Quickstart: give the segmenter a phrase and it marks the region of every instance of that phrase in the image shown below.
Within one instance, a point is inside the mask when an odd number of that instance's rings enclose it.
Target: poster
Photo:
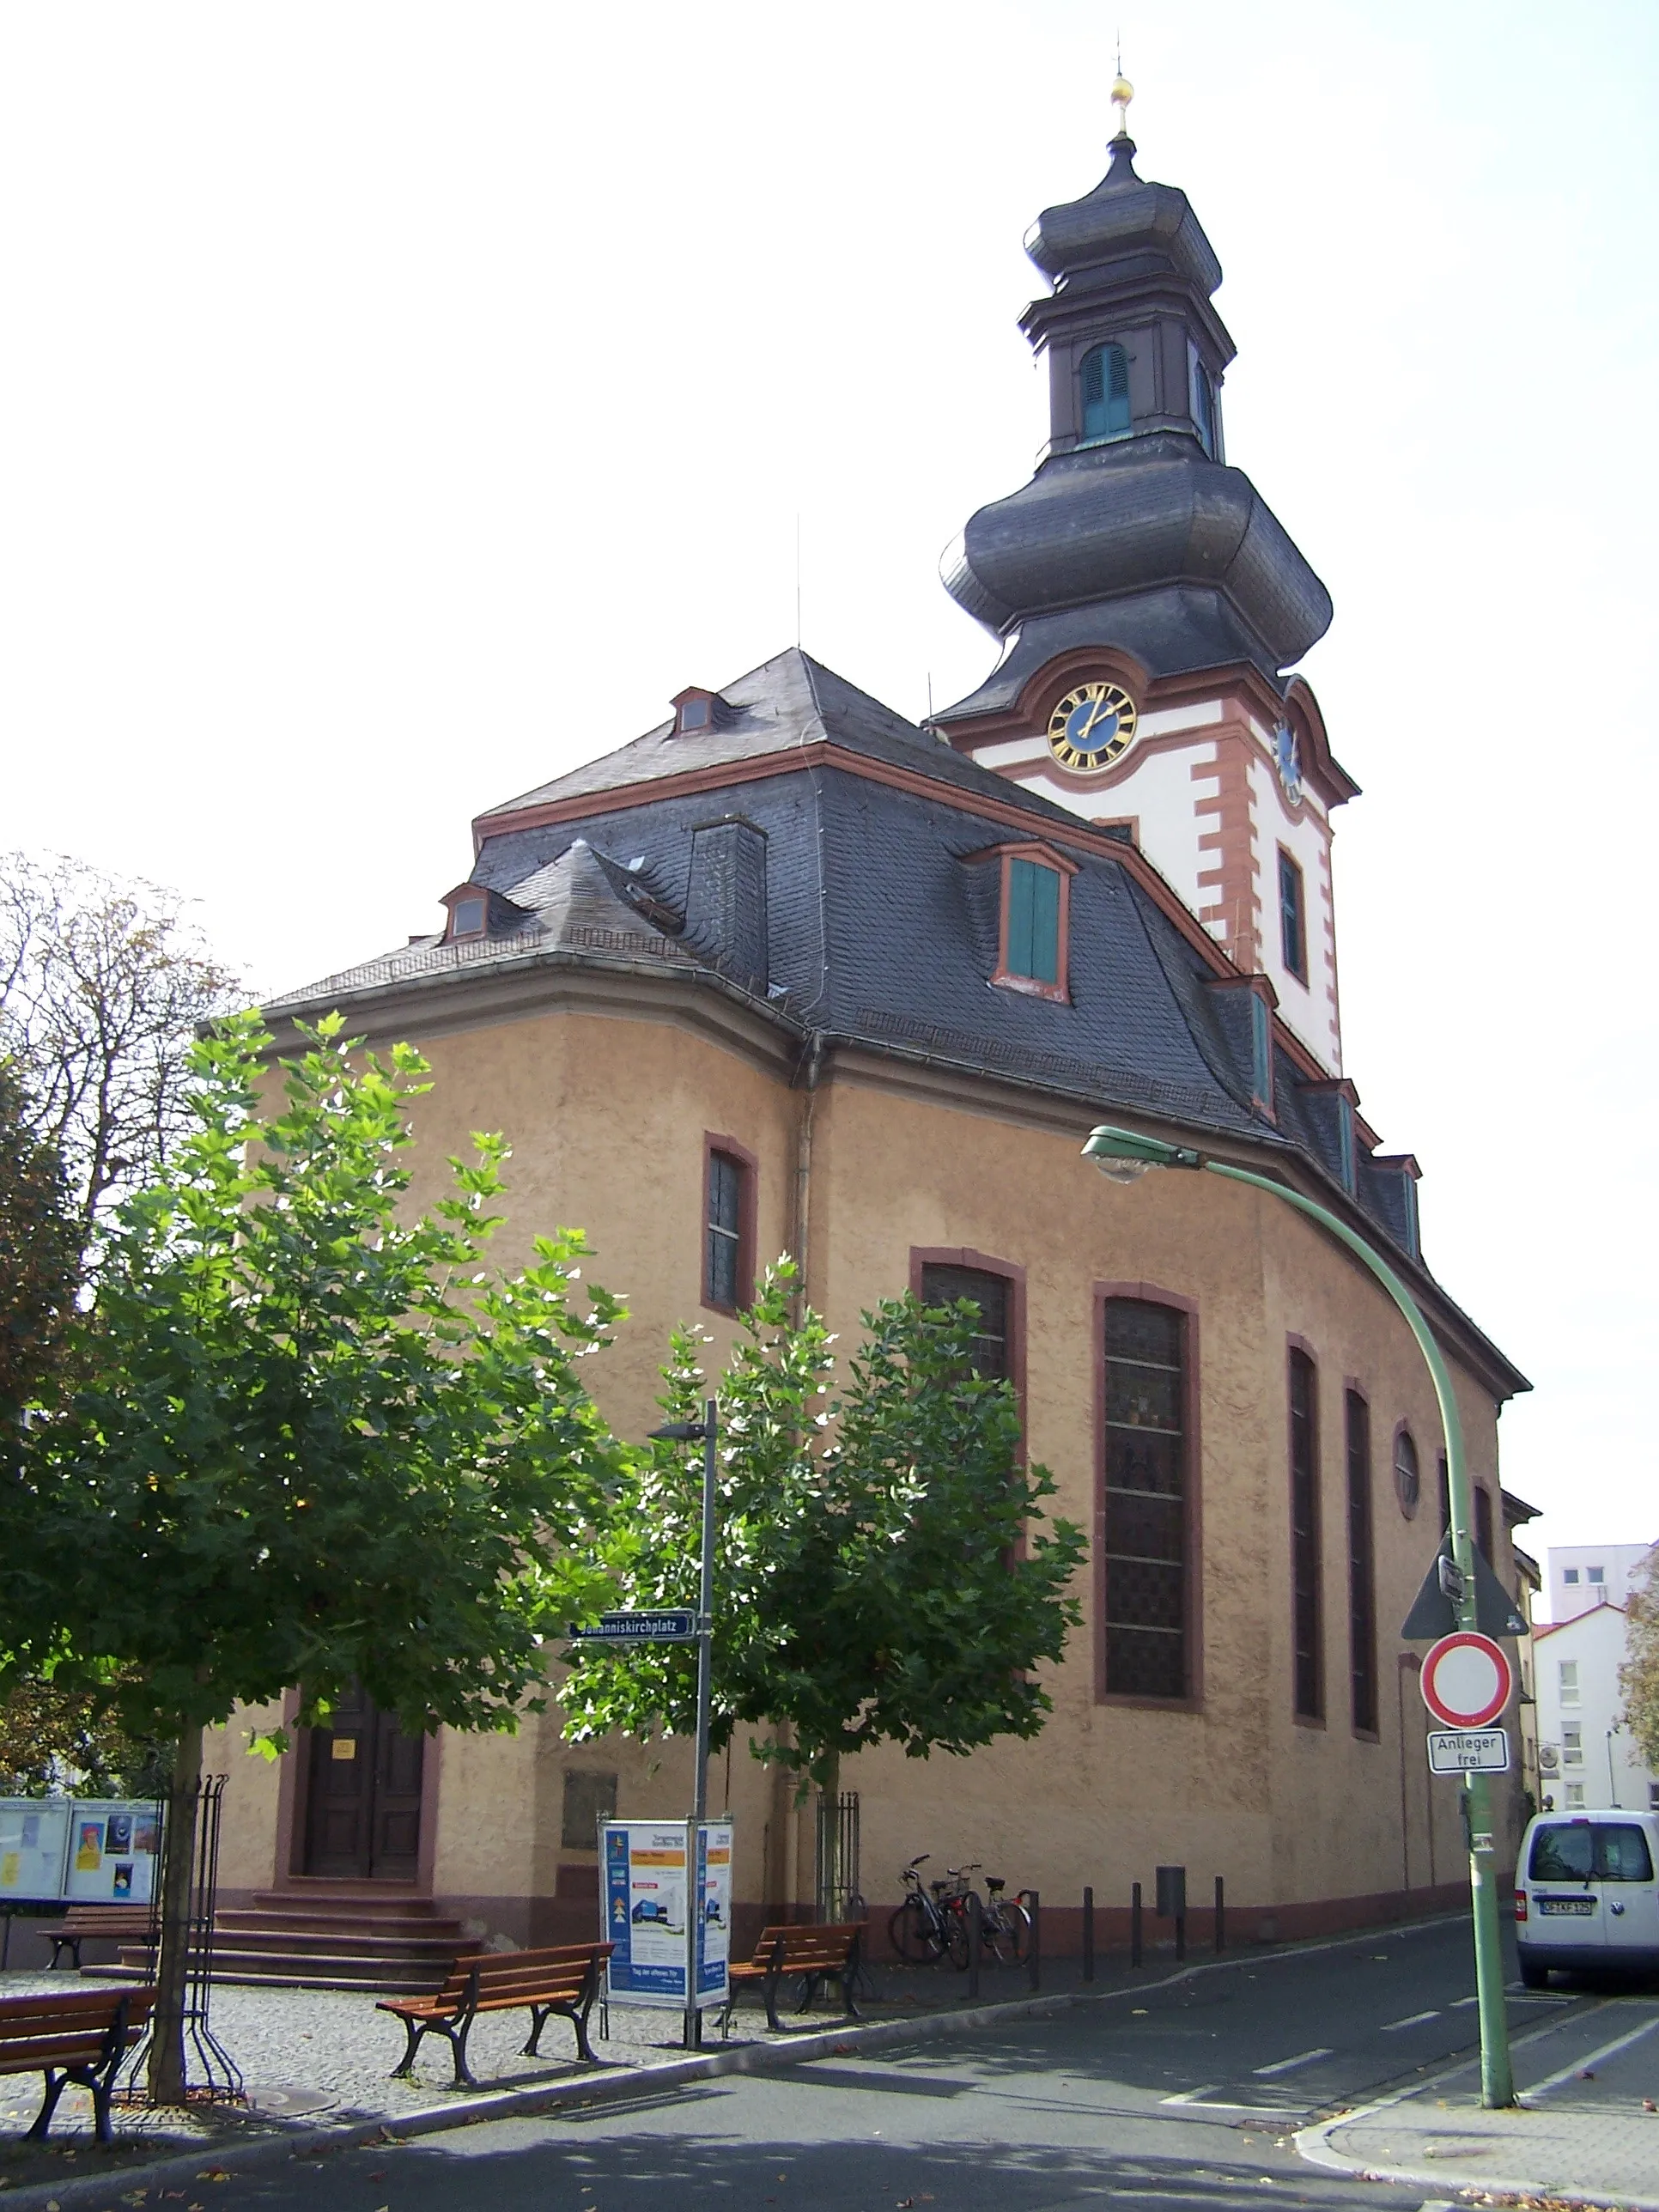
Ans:
[[[161,1825],[154,1801],[69,1800],[71,1821],[70,1850],[64,1897],[77,1902],[107,1902],[136,1905],[148,1904],[159,1893],[158,1867]]]
[[[71,1808],[68,1799],[46,1800],[0,1799],[0,1898],[50,1901],[63,1896]]]
[[[697,1967],[698,2005],[724,2004],[727,1999],[732,1911],[731,1886],[732,1830],[730,1822],[704,1822],[697,1831],[698,1888],[702,1902]]]
[[[606,1936],[614,1947],[608,1968],[611,2001],[675,2010],[684,2007],[688,1956],[695,1948],[696,2002],[700,2008],[725,2004],[728,1986],[732,1832],[730,1821],[691,1823],[620,1820],[603,1824],[603,1899]],[[688,1869],[688,1843],[695,1850],[695,1863]]]
[[[0,1798],[0,1899],[48,1903],[66,1899],[148,1903],[158,1890],[155,1877],[162,1826],[154,1802],[99,1801],[52,1797],[41,1799]]]

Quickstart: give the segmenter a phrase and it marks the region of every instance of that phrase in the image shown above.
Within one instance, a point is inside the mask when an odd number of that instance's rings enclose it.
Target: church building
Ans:
[[[1475,1477],[1480,1543],[1512,1589],[1511,1525],[1529,1513],[1499,1486],[1498,1414],[1526,1380],[1437,1282],[1424,1255],[1415,1158],[1372,1129],[1343,1055],[1330,849],[1339,810],[1358,797],[1298,664],[1332,620],[1325,587],[1225,446],[1223,393],[1235,349],[1213,303],[1222,268],[1184,192],[1138,175],[1123,85],[1109,173],[1084,198],[1042,212],[1026,242],[1044,284],[1021,325],[1048,371],[1049,436],[1030,482],[975,513],[943,561],[945,586],[999,642],[995,666],[974,692],[919,726],[794,647],[734,678],[693,669],[658,726],[477,817],[466,877],[441,894],[442,927],[272,1003],[275,1029],[338,1008],[371,1044],[416,1042],[434,1071],[417,1111],[416,1200],[426,1202],[473,1128],[502,1129],[514,1146],[504,1264],[556,1224],[580,1224],[631,1316],[594,1387],[620,1433],[646,1433],[671,1325],[700,1321],[719,1360],[759,1268],[786,1250],[845,1345],[862,1310],[905,1289],[980,1303],[986,1359],[1017,1389],[1029,1451],[1058,1478],[1053,1508],[1090,1532],[1083,1622],[1048,1681],[1055,1709],[1039,1737],[921,1763],[878,1750],[842,1764],[858,1807],[861,1891],[883,1928],[908,1859],[975,1863],[1042,1895],[1049,1946],[1072,1943],[1085,1883],[1112,1918],[1160,1863],[1183,1863],[1195,1902],[1224,1877],[1231,1937],[1262,1939],[1404,1917],[1467,1893],[1455,1782],[1430,1783],[1414,1656],[1397,1634],[1446,1522],[1442,1436],[1428,1372],[1396,1310],[1346,1251],[1286,1205],[1218,1177],[1161,1175],[1114,1187],[1079,1156],[1091,1126],[1111,1120],[1256,1170],[1330,1207],[1385,1254],[1426,1310],[1455,1376]],[[689,1746],[566,1745],[555,1711],[513,1738],[406,1738],[366,1706],[266,1769],[228,1743],[222,1966],[304,1947],[324,1978],[352,1979],[353,1928],[380,1929],[380,1968],[447,1923],[532,1943],[590,1934],[599,1898],[594,1813],[683,1816],[690,1798]],[[736,1817],[739,1929],[815,1907],[815,1816],[739,1742],[710,1781]]]

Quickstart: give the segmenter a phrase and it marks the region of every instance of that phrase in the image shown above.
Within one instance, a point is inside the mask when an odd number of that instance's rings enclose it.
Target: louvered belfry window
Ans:
[[[1107,343],[1095,347],[1085,355],[1081,366],[1083,438],[1085,442],[1095,442],[1128,435],[1131,429],[1127,356],[1121,344]]]
[[[1105,1685],[1107,1693],[1178,1699],[1189,1695],[1188,1517],[1189,1486],[1185,1316],[1168,1306],[1127,1298],[1109,1300],[1105,1304],[1104,1578]]]

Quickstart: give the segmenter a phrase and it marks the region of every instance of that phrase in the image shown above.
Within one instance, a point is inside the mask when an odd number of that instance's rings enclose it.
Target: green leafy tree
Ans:
[[[1055,1486],[1047,1469],[1021,1463],[1019,1410],[1010,1385],[972,1371],[976,1308],[926,1309],[908,1295],[863,1316],[866,1335],[834,1400],[834,1342],[811,1309],[792,1320],[793,1266],[770,1271],[722,1376],[711,1743],[718,1750],[740,1723],[766,1731],[757,1754],[833,1793],[842,1758],[881,1742],[897,1742],[909,1757],[965,1753],[1002,1735],[1035,1736],[1052,1705],[1034,1668],[1058,1660],[1080,1607],[1069,1589],[1085,1555],[1081,1530],[1039,1513]],[[696,1605],[700,1547],[701,1455],[659,1443],[617,1498],[607,1556],[629,1605]],[[569,1735],[694,1733],[696,1654],[678,1646],[579,1652],[559,1692]],[[676,1333],[662,1401],[672,1420],[695,1420],[701,1412],[700,1338]]]
[[[161,1181],[125,1203],[110,1233],[78,1376],[68,1401],[29,1427],[24,1467],[6,1504],[0,1570],[1,1676],[45,1673],[65,1689],[98,1691],[129,1734],[175,1742],[152,2095],[173,2102],[183,2093],[183,1928],[203,1729],[300,1685],[302,1723],[319,1722],[354,1678],[409,1729],[508,1729],[546,1698],[545,1635],[603,1596],[587,1534],[624,1465],[581,1373],[622,1310],[603,1290],[577,1297],[580,1236],[538,1240],[532,1265],[507,1278],[485,1266],[507,1150],[499,1137],[478,1137],[474,1162],[453,1161],[451,1194],[418,1218],[402,1212],[409,1101],[424,1088],[425,1063],[406,1045],[382,1060],[356,1054],[331,1017],[283,1070],[281,1109],[261,1115],[261,1057],[271,1041],[245,1016],[193,1049],[192,1127],[172,1146]]]
[[[1626,1700],[1623,1718],[1638,1746],[1642,1760],[1651,1769],[1659,1770],[1659,1546],[1649,1554],[1639,1579],[1633,1583],[1627,1602],[1626,1659],[1620,1671],[1620,1684]]]
[[[125,1732],[104,1692],[75,1692],[56,1681],[22,1680],[0,1702],[0,1795],[39,1796],[69,1786],[89,1796],[136,1796],[160,1795],[167,1786],[173,1747],[140,1741]]]

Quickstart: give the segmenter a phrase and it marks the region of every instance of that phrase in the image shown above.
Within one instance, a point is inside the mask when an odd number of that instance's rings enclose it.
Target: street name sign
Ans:
[[[1430,1769],[1436,1774],[1508,1771],[1511,1764],[1509,1733],[1502,1728],[1486,1729],[1431,1730],[1426,1736]]]
[[[1421,1695],[1428,1710],[1444,1729],[1476,1732],[1488,1729],[1507,1706],[1514,1688],[1513,1668],[1499,1644],[1476,1631],[1459,1631],[1439,1638],[1425,1656],[1420,1677]]]
[[[694,1643],[697,1637],[697,1617],[693,1608],[616,1611],[602,1614],[597,1622],[585,1626],[572,1625],[568,1632],[572,1641],[622,1644],[655,1643]]]

